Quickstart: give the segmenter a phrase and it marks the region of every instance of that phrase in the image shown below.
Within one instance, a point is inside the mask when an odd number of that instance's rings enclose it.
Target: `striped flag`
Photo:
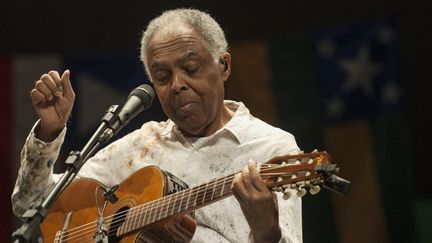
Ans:
[[[411,214],[408,173],[407,174],[409,146],[402,106],[404,99],[401,82],[400,50],[397,27],[393,21],[386,19],[348,28],[340,28],[322,31],[315,36],[315,49],[318,81],[321,94],[321,109],[325,118],[324,131],[325,145],[333,152],[335,160],[340,161],[346,175],[353,180],[352,195],[346,198],[335,198],[335,218],[341,230],[341,242],[407,242],[413,239],[413,221]]]

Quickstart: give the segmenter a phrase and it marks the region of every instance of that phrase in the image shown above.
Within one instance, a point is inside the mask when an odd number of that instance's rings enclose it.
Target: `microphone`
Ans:
[[[143,84],[133,90],[129,95],[125,104],[121,108],[114,116],[114,120],[107,128],[100,137],[99,142],[103,143],[107,141],[126,125],[137,115],[144,110],[148,109],[151,105],[155,95],[153,88],[149,85]]]

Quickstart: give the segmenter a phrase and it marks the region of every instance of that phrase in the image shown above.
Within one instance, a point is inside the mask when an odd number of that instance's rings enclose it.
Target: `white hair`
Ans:
[[[164,12],[159,16],[153,19],[148,25],[145,31],[142,33],[140,58],[143,63],[148,76],[150,78],[149,68],[147,61],[147,48],[149,41],[153,38],[156,33],[161,34],[165,34],[177,30],[180,24],[185,24],[197,32],[203,39],[207,49],[215,61],[220,60],[220,55],[228,50],[228,46],[224,32],[218,23],[207,13],[194,9],[178,8],[180,9],[169,10]]]

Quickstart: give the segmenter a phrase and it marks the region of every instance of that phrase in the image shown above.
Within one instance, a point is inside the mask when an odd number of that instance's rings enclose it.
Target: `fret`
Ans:
[[[129,230],[133,230],[134,228],[134,223],[136,216],[136,211],[134,207],[132,207],[131,209],[130,207],[131,216],[130,214]]]
[[[225,187],[224,188],[224,195],[226,195],[230,193],[231,191],[231,185],[233,181],[233,177],[227,181],[225,181],[223,182],[228,185]],[[225,177],[227,178],[230,176]]]
[[[138,227],[139,227],[143,226],[143,222],[140,221],[144,220],[146,213],[146,212],[142,206],[138,206],[140,210],[138,222]]]
[[[179,211],[181,210],[182,195],[183,195],[182,191],[180,191],[176,193],[173,196],[173,201],[175,201],[171,204],[173,204],[172,207],[171,215],[174,215],[176,211],[177,213],[177,208],[179,208],[178,212]]]
[[[149,211],[148,204],[144,204],[144,209],[143,207],[144,211],[143,224],[143,225],[147,225],[148,224],[147,219],[147,218],[150,213],[148,213]]]
[[[125,232],[128,232],[129,231],[130,223],[130,216],[131,210],[129,209],[126,215],[125,224]]]
[[[176,206],[176,201],[177,193],[173,193],[175,194],[172,194],[172,201],[174,202],[172,202],[170,215],[173,215],[174,213],[174,209]]]
[[[124,230],[124,223],[123,223],[118,227],[117,231],[118,235],[122,235],[124,233],[123,228]],[[114,221],[116,218],[115,216]]]
[[[160,211],[159,207],[156,202],[161,201],[159,200],[155,200],[157,201],[153,201],[153,205],[151,206],[153,206],[155,210],[154,211],[153,218],[151,222],[153,223],[156,222],[156,218],[157,220],[156,216]]]
[[[135,220],[137,219],[136,215],[137,211],[135,207],[134,207],[130,209],[132,210],[131,220],[131,223],[130,221],[131,225],[130,228],[131,230],[135,229]]]
[[[176,212],[180,212],[182,209],[183,197],[185,193],[183,192],[185,191],[182,191],[178,193],[181,194],[180,202],[178,211]]]
[[[221,191],[221,195],[219,196],[223,196],[223,195],[225,184],[227,177],[224,177],[224,178]]]
[[[149,215],[148,222],[145,223],[148,224],[152,223],[152,221],[151,221],[153,214],[152,216],[153,211],[153,207],[154,201],[153,201],[149,203]]]
[[[206,183],[204,190],[203,198],[201,204],[204,204],[205,200],[206,193],[207,191],[208,183]]]
[[[192,187],[190,190],[189,188],[189,193],[187,202],[186,207],[187,210],[189,207],[189,203],[192,191]]]
[[[139,223],[140,217],[141,219],[141,214],[140,207],[135,207],[135,216],[134,225],[134,229],[135,229],[139,228],[140,224]]]
[[[218,198],[222,195],[217,195],[219,194],[218,190],[221,190],[221,183],[219,183],[223,180],[220,179],[219,178],[215,184],[215,188],[214,193],[216,198]]]
[[[212,193],[210,201],[211,200],[213,200],[216,187],[218,180],[214,180],[214,184]]]
[[[163,206],[166,206],[165,215],[166,218],[168,214],[169,205],[170,207],[170,201],[172,197],[171,195],[170,195],[166,197],[166,201],[168,202],[164,203],[163,202]]]
[[[194,208],[196,206],[197,198],[198,200],[199,193],[201,189],[199,188],[203,185],[201,185],[197,187],[197,192],[195,194],[195,198],[193,206]]]
[[[127,212],[124,224],[125,225],[124,230],[124,232],[128,232],[129,231],[130,221],[130,211],[131,213],[130,208]]]

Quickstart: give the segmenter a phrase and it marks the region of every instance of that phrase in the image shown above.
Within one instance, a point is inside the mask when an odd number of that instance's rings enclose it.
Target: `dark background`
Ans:
[[[428,182],[432,162],[429,155],[432,131],[431,91],[432,83],[430,79],[432,75],[432,37],[431,33],[432,25],[431,9],[426,1],[376,1],[372,2],[355,0],[349,1],[335,0],[317,1],[262,1],[254,3],[247,1],[122,1],[30,1],[1,1],[0,6],[0,55],[10,55],[24,53],[60,53],[77,55],[91,53],[138,53],[140,34],[150,19],[158,15],[162,10],[175,7],[193,7],[208,11],[219,22],[226,32],[228,42],[270,38],[281,33],[289,33],[315,31],[324,27],[360,23],[384,16],[392,16],[398,21],[400,30],[402,71],[404,88],[407,98],[407,109],[410,129],[411,159],[411,186],[413,197],[421,199],[432,199],[432,189]],[[8,200],[9,195],[3,195],[4,200]]]

